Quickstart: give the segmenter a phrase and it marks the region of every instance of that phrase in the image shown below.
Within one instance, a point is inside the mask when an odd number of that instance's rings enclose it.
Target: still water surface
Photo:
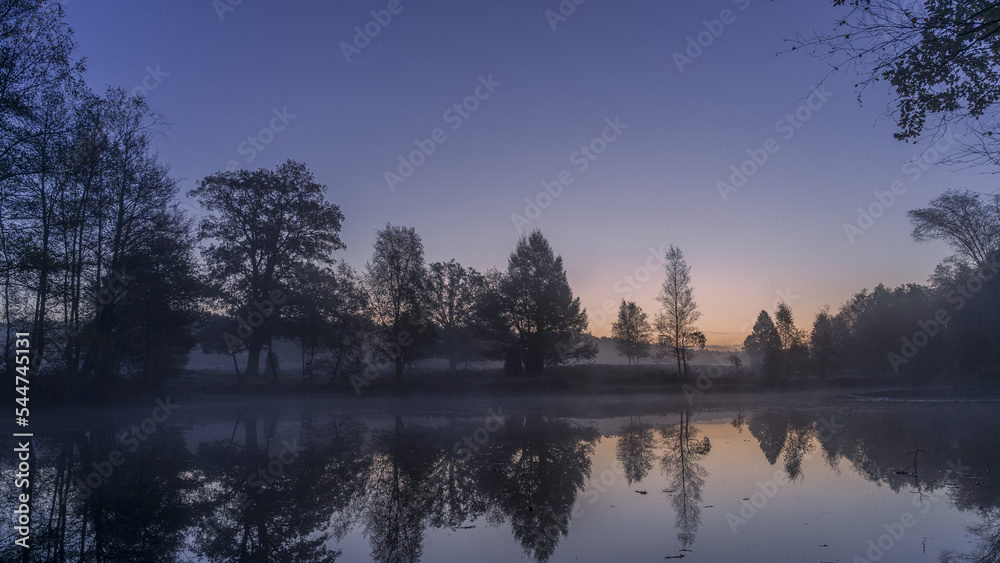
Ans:
[[[153,404],[123,409],[71,409],[41,413],[46,427],[36,431],[32,561],[309,561],[550,562],[660,561],[709,562],[1000,561],[1000,487],[991,473],[998,460],[1000,402],[872,401],[849,397],[766,395],[689,403],[678,397],[497,398],[422,400],[183,402],[166,418]],[[11,457],[3,456],[2,504],[6,515],[13,509]],[[4,521],[2,559],[19,557],[10,523]]]

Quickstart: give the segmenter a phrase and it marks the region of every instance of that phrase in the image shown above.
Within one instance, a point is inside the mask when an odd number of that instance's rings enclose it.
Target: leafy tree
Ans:
[[[395,379],[400,379],[406,366],[425,354],[433,342],[433,331],[424,309],[427,298],[423,246],[421,238],[412,227],[401,227],[387,224],[385,228],[377,232],[372,260],[366,266],[365,284],[370,298],[369,304],[373,327],[373,353],[377,361],[391,364],[394,369]]]
[[[335,268],[309,268],[299,271],[291,283],[284,314],[280,318],[279,332],[298,341],[301,348],[303,378],[313,380],[319,372],[325,373],[332,379],[358,373],[364,368],[364,338],[368,330],[367,307],[367,297],[358,274],[344,260],[336,261]]]
[[[694,356],[692,350],[705,347],[706,338],[693,324],[701,317],[694,300],[689,267],[685,262],[683,252],[671,244],[665,256],[666,277],[657,300],[661,302],[663,308],[656,318],[656,329],[659,334],[659,341],[668,356],[676,359],[679,375],[686,378],[688,374],[687,360]]]
[[[994,279],[984,283],[984,273],[965,261],[952,256],[939,264],[932,275],[930,288],[932,302],[948,312],[947,321],[934,340],[942,340],[942,347],[947,361],[940,367],[948,369],[958,376],[976,375],[992,371],[996,377],[996,366],[1000,365],[1000,324],[997,319],[1000,313],[992,301],[985,285]],[[979,292],[973,292],[972,288],[980,288]]]
[[[780,377],[781,373],[781,359],[782,347],[780,335],[771,317],[766,311],[762,310],[758,316],[751,333],[745,340],[743,346],[744,351],[748,353],[754,364],[759,367],[764,377],[770,379]]]
[[[782,300],[776,307],[774,320],[781,342],[781,363],[783,371],[788,375],[802,367],[808,359],[808,349],[805,343],[805,333],[795,326],[794,317],[790,307]]]
[[[464,267],[453,259],[448,262],[436,262],[429,265],[427,275],[427,312],[439,328],[439,334],[444,354],[449,360],[449,367],[454,372],[458,361],[468,361],[476,356],[476,347],[472,335],[473,318],[475,303],[484,283],[483,276],[474,269]]]
[[[953,260],[965,263],[975,269],[987,289],[992,301],[988,306],[995,314],[994,319],[1000,318],[1000,294],[1000,192],[987,195],[969,191],[948,190],[930,202],[930,207],[912,210],[907,213],[913,227],[912,238],[918,242],[937,240],[945,242],[955,250]],[[1000,329],[1000,320],[995,326]]]
[[[896,139],[914,140],[926,135],[943,135],[952,124],[970,136],[952,160],[968,163],[994,165],[998,163],[997,112],[1000,93],[1000,3],[982,0],[928,0],[910,3],[896,0],[833,0],[834,6],[843,6],[848,11],[838,19],[835,31],[797,37],[794,48],[804,47],[816,56],[829,59],[834,70],[854,70],[861,76],[856,86],[859,96],[880,81],[887,82],[893,91],[888,111],[897,125]]]
[[[612,336],[615,341],[616,348],[620,354],[626,356],[630,366],[634,361],[637,365],[640,358],[649,356],[652,328],[648,320],[648,315],[634,302],[627,302],[623,299],[619,308],[618,321],[612,324]]]
[[[922,242],[937,240],[945,242],[955,250],[957,257],[985,271],[989,270],[992,261],[996,260],[1000,251],[1000,193],[982,194],[967,190],[961,191],[951,189],[932,200],[927,208],[911,210],[907,214],[913,226],[912,236],[915,241]]]
[[[919,350],[920,362],[912,362],[900,355],[907,340],[911,339],[916,331],[921,330],[921,324],[934,317],[936,309],[932,293],[927,287],[916,284],[906,284],[891,289],[879,283],[873,291],[863,290],[855,294],[849,301],[843,304],[834,319],[835,336],[843,368],[884,372],[888,369],[926,375],[937,370],[943,358],[944,338],[929,338]]]
[[[574,297],[566,276],[561,257],[556,255],[540,231],[536,230],[528,235],[522,236],[509,258],[507,272],[497,280],[498,295],[493,299],[501,325],[499,333],[510,338],[508,349],[512,354],[516,372],[521,365],[526,373],[538,374],[548,365],[555,365],[593,358],[596,354],[596,344],[587,340],[584,335],[587,325],[587,316],[578,297]]]
[[[46,119],[46,99],[57,93],[66,93],[82,86],[83,62],[75,57],[76,44],[72,36],[72,31],[65,22],[62,3],[36,0],[0,0],[0,182],[31,171],[37,163],[25,158],[22,150],[26,144],[37,138],[40,126]]]
[[[257,376],[262,345],[271,339],[278,305],[272,297],[280,296],[291,282],[294,271],[309,265],[330,265],[332,251],[345,248],[339,237],[343,216],[338,206],[324,201],[325,186],[318,183],[304,164],[290,160],[273,170],[241,170],[214,173],[206,177],[188,195],[196,198],[208,214],[199,224],[199,238],[208,244],[203,251],[210,281],[217,285],[230,313],[241,320],[241,329],[236,335],[247,344],[248,354],[246,376]]]
[[[809,349],[812,364],[819,375],[826,377],[831,375],[837,366],[837,353],[835,341],[835,333],[834,320],[829,311],[829,306],[825,306],[816,316],[810,336]]]

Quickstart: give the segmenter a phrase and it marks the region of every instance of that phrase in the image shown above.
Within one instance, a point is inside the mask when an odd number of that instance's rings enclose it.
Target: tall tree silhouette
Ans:
[[[326,187],[318,183],[304,164],[289,160],[274,170],[240,170],[210,174],[188,195],[196,198],[208,213],[199,223],[199,237],[208,244],[203,251],[211,281],[218,286],[231,314],[241,319],[237,336],[246,342],[248,353],[246,372],[248,376],[257,376],[262,347],[272,335],[275,305],[267,305],[273,291],[285,290],[295,270],[311,265],[330,265],[333,251],[344,248],[339,236],[343,216],[338,207],[323,200]],[[250,317],[257,319],[251,325]]]
[[[827,305],[816,315],[810,335],[809,346],[810,359],[813,367],[818,375],[828,378],[838,366],[837,347],[834,339],[835,335],[834,320],[829,311],[829,306]]]
[[[782,352],[781,336],[767,311],[762,310],[758,316],[751,333],[744,341],[743,348],[748,354],[754,364],[759,367],[764,377],[768,379],[776,379],[783,373],[781,360]]]
[[[648,320],[648,315],[634,302],[627,302],[623,299],[620,306],[617,321],[612,324],[612,336],[615,341],[616,348],[620,354],[626,356],[630,366],[634,360],[637,365],[640,358],[648,356],[651,343],[652,328]]]
[[[473,320],[475,303],[484,285],[482,276],[473,268],[466,268],[453,259],[447,262],[436,262],[428,265],[427,280],[428,312],[440,330],[438,335],[443,347],[443,352],[449,361],[449,368],[454,371],[458,362],[462,360],[467,361],[475,356],[475,344],[472,340]]]
[[[686,378],[688,374],[687,361],[693,356],[695,348],[704,348],[706,343],[705,336],[693,324],[701,317],[694,300],[689,267],[686,263],[682,251],[671,244],[665,255],[665,264],[666,278],[657,299],[662,305],[662,309],[656,318],[656,328],[659,333],[659,342],[668,356],[676,359],[679,376]]]
[[[522,236],[509,258],[506,272],[496,280],[495,295],[486,298],[493,308],[487,313],[499,327],[494,333],[507,340],[503,343],[514,358],[508,357],[508,366],[517,372],[522,365],[527,374],[541,373],[546,365],[554,365],[594,358],[596,354],[596,344],[588,341],[584,336],[588,324],[586,311],[582,308],[578,297],[574,297],[566,276],[561,256],[557,256],[540,231],[536,230],[528,235]]]
[[[396,380],[402,377],[405,367],[414,360],[425,355],[433,341],[433,327],[425,311],[427,300],[427,284],[425,275],[423,242],[414,228],[388,225],[377,233],[373,257],[366,267],[365,281],[369,297],[369,309],[373,323],[373,353],[378,361],[392,364]]]

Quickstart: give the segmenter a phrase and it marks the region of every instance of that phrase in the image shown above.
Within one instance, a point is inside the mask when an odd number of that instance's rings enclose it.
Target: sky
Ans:
[[[538,227],[562,257],[572,289],[586,307],[594,335],[608,335],[621,298],[635,301],[653,316],[664,275],[659,259],[671,243],[685,253],[709,346],[727,347],[741,343],[759,312],[785,300],[805,330],[825,303],[835,309],[862,288],[926,281],[936,264],[951,252],[942,243],[914,244],[905,212],[923,206],[950,187],[992,192],[991,175],[939,166],[927,145],[895,141],[893,122],[884,116],[889,92],[870,89],[859,102],[852,73],[830,72],[830,60],[789,49],[795,35],[829,30],[842,10],[824,2],[744,0],[675,1],[545,0],[472,1],[374,0],[347,2],[237,0],[146,2],[68,0],[64,9],[88,68],[86,80],[97,91],[112,86],[143,94],[169,124],[156,146],[185,195],[205,175],[229,168],[272,168],[290,158],[305,163],[345,215],[340,256],[360,270],[370,257],[376,231],[388,223],[415,227],[422,238],[427,262],[453,259],[478,269],[503,268],[520,235]],[[184,197],[186,207],[197,216],[197,204]],[[859,208],[872,211],[871,221],[859,217]]]

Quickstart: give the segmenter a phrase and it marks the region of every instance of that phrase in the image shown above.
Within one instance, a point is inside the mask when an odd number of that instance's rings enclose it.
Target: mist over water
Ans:
[[[996,401],[871,400],[804,394],[707,398],[701,407],[680,399],[581,397],[395,399],[185,403],[134,446],[149,409],[117,408],[98,412],[85,407],[50,418],[36,443],[36,486],[45,502],[35,503],[37,521],[52,522],[37,538],[35,553],[65,553],[67,558],[85,557],[99,544],[107,560],[217,561],[232,560],[326,561],[338,554],[337,561],[608,561],[627,552],[629,561],[680,557],[694,561],[854,561],[937,561],[943,553],[981,554],[997,535],[1000,489],[988,479],[997,459]],[[90,464],[94,473],[80,479],[65,471],[73,463]]]

